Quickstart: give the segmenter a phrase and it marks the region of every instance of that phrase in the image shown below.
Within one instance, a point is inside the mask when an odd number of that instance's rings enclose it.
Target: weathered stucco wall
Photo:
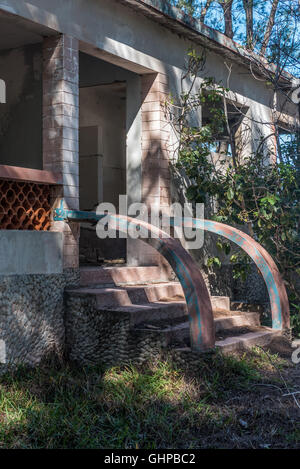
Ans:
[[[62,6],[60,1],[33,0],[29,5],[26,1],[5,0],[0,6],[10,12],[63,33],[77,38],[80,42],[80,49],[90,54],[119,65],[125,69],[139,73],[159,72],[168,76],[170,90],[175,95],[180,92],[181,78],[186,62],[187,51],[192,45],[197,50],[201,49],[190,41],[114,0],[108,2],[104,0],[90,0],[83,4],[80,0],[65,1]],[[214,76],[217,81],[221,81],[232,90],[232,99],[249,107],[252,117],[258,121],[269,122],[270,112],[269,107],[273,101],[272,92],[261,82],[254,79],[247,68],[236,64],[229,64],[222,55],[209,50],[203,76]],[[131,184],[139,178],[133,178],[135,172],[131,171],[128,175],[127,185],[132,187],[134,202],[139,200],[140,184]],[[270,132],[269,126],[265,125],[262,132],[262,136]],[[229,83],[228,64],[232,66]],[[130,198],[132,191],[127,191]],[[101,70],[100,64],[97,73]],[[123,70],[123,74],[129,73]]]
[[[63,269],[63,259],[62,254],[63,244],[62,233],[57,232],[35,231],[11,230],[0,230],[0,275],[29,274],[55,274],[62,273]]]
[[[178,88],[182,71],[185,67],[186,54],[192,42],[168,30],[160,25],[114,0],[89,0],[83,3],[79,0],[66,0],[63,4],[58,0],[54,0],[50,3],[46,0],[32,0],[29,5],[26,1],[6,0],[1,3],[1,8],[36,22],[58,31],[75,37],[81,41],[81,49],[88,50],[88,45],[94,46],[90,49],[91,53],[135,72],[142,73],[154,71],[168,74],[173,80],[173,85]],[[265,106],[269,106],[273,97],[262,82],[255,80],[246,68],[234,64],[231,73],[230,88],[235,92]],[[207,76],[214,76],[218,81],[222,80],[226,85],[228,76],[228,70],[223,56],[210,51],[207,58],[206,67]]]

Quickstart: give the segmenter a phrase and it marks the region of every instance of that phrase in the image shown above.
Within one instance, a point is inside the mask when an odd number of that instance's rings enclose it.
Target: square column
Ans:
[[[156,74],[142,75],[142,202],[146,204],[149,211],[151,206],[154,206],[156,210],[162,213],[169,213],[169,209],[171,201],[171,189],[169,163],[168,143],[170,136],[170,130],[169,125],[165,118],[164,105],[169,93],[168,78],[165,74],[160,73]],[[144,246],[142,259],[143,265],[160,265],[164,263],[162,257],[154,249],[149,246]]]
[[[164,111],[164,104],[169,94],[168,79],[166,75],[161,73],[157,74],[144,75],[142,78],[142,124],[143,128],[142,139],[142,200],[149,205],[153,204],[163,210],[163,207],[169,207],[170,203],[170,181],[169,160],[168,145],[170,134],[170,130],[169,125],[165,118]]]
[[[44,39],[43,48],[43,169],[58,173],[62,182],[62,187],[56,190],[54,195],[56,207],[63,201],[66,209],[79,209],[79,71],[78,40],[62,34]],[[64,233],[63,260],[64,268],[77,268],[79,264],[79,237],[80,229],[78,223],[53,222],[51,231],[60,231]]]

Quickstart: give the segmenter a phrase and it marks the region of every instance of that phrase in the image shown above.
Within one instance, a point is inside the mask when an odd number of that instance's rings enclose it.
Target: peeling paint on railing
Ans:
[[[190,325],[191,345],[194,350],[202,350],[213,348],[215,344],[215,337],[214,322],[211,303],[208,291],[201,273],[195,261],[179,242],[166,233],[155,226],[140,220],[121,215],[101,214],[90,212],[66,210],[62,206],[55,210],[54,220],[59,221],[67,220],[76,222],[87,221],[98,221],[106,217],[114,222],[115,229],[126,233],[130,224],[136,225],[151,236],[141,239],[149,244],[154,248],[169,262],[182,286],[185,296],[188,310]],[[285,287],[275,262],[264,248],[247,234],[237,229],[224,224],[208,220],[190,219],[190,221],[185,220],[193,229],[200,229],[223,236],[239,246],[251,257],[262,274],[268,290],[272,314],[272,327],[276,330],[290,329],[289,303]],[[176,219],[170,218],[171,225],[176,225]]]

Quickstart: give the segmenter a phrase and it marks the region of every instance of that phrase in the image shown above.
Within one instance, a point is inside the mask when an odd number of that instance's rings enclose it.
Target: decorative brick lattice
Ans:
[[[50,227],[51,206],[50,202],[51,190],[49,185],[25,182],[1,180],[0,183],[0,229],[29,230],[47,231]]]

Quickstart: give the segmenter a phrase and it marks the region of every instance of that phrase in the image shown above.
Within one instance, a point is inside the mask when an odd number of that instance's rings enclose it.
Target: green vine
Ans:
[[[283,142],[275,136],[280,159],[275,157],[265,144],[266,138],[262,137],[255,151],[250,152],[242,145],[241,122],[244,119],[244,131],[251,134],[253,127],[244,117],[245,113],[241,107],[234,105],[235,114],[240,114],[235,122],[230,122],[228,106],[228,89],[217,83],[211,78],[204,78],[196,88],[196,76],[204,68],[205,56],[198,57],[194,51],[190,51],[188,71],[185,77],[190,79],[190,89],[181,94],[179,102],[170,101],[165,106],[178,139],[177,156],[174,165],[177,172],[183,172],[190,182],[185,195],[191,201],[205,203],[212,199],[215,209],[212,218],[216,221],[243,227],[253,237],[266,248],[275,261],[287,285],[293,316],[292,324],[296,332],[300,335],[300,293],[299,289],[300,277],[300,163],[299,150],[300,146],[299,129]],[[245,279],[249,270],[249,257],[240,252],[231,253],[230,243],[218,240],[217,245],[219,250],[230,256],[235,278]],[[206,119],[201,126],[191,125],[191,115],[205,107],[207,111]],[[219,257],[208,258],[208,266],[221,267],[221,261]]]

